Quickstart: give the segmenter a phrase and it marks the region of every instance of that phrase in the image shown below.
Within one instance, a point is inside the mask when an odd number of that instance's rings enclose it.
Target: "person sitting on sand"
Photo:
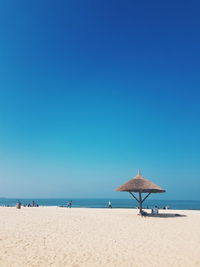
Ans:
[[[147,216],[147,212],[143,210],[141,212],[142,217],[143,216]]]
[[[159,210],[157,206],[154,206],[156,207],[152,209],[152,214],[157,215]]]
[[[159,208],[156,206],[155,207],[155,211],[157,215],[159,211]]]

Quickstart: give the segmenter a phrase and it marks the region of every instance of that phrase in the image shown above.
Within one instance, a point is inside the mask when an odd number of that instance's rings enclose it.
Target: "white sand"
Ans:
[[[0,210],[0,267],[17,266],[21,267],[26,266],[72,266],[76,267],[81,266],[115,266],[138,267],[151,266],[155,267],[170,266],[176,266],[187,267],[200,266],[200,211],[174,211],[188,216],[186,217],[164,218],[142,218],[137,215],[138,210],[126,209],[72,209],[53,207],[27,208],[22,208],[20,211],[15,208],[2,208]],[[171,210],[164,212],[174,213]]]

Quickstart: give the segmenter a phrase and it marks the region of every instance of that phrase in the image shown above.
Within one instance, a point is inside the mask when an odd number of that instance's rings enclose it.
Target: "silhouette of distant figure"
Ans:
[[[108,208],[112,208],[112,204],[110,200],[108,203]]]
[[[157,215],[159,213],[159,209],[156,205],[155,208],[154,208],[151,210],[152,214]]]
[[[72,200],[68,202],[67,205],[68,208],[71,208],[72,204]]]
[[[21,209],[21,202],[18,200],[17,204],[16,202],[16,207],[17,209]]]

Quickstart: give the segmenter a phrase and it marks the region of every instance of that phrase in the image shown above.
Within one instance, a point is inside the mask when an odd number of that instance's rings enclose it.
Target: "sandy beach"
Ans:
[[[184,267],[200,266],[200,211],[175,211],[169,210],[160,212],[175,213],[186,215],[186,217],[156,218],[143,218],[137,215],[138,211],[133,209],[103,209],[73,208],[69,209],[56,207],[22,208],[20,211],[15,208],[0,207],[0,266],[6,267],[17,266],[72,266],[76,267],[81,266],[129,266],[133,267],[154,266],[179,266]]]

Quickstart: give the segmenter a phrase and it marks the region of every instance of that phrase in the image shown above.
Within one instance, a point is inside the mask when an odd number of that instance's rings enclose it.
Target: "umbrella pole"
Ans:
[[[139,206],[140,214],[142,214],[142,199],[141,192],[139,192]]]

